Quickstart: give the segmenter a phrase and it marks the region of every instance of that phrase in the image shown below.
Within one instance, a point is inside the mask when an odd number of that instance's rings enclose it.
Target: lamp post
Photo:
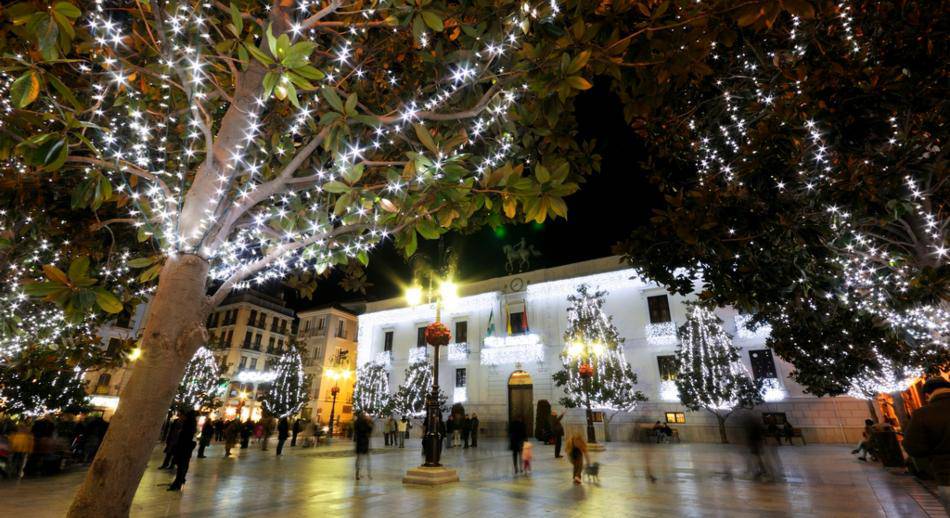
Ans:
[[[439,398],[439,349],[443,340],[430,340],[428,331],[426,339],[434,347],[433,372],[433,380],[431,390],[426,397],[426,432],[424,440],[425,461],[422,467],[417,469],[410,469],[403,481],[407,483],[413,483],[429,485],[458,481],[458,474],[453,470],[445,468],[440,464],[441,450],[441,442],[439,434],[440,411]],[[441,324],[441,311],[444,304],[457,298],[457,286],[450,280],[441,281],[438,291],[432,290],[430,278],[430,287],[425,290],[416,285],[406,291],[406,300],[410,306],[418,306],[424,302],[435,305],[435,324]],[[447,330],[441,336],[447,344]]]
[[[590,396],[592,379],[595,369],[593,362],[600,358],[604,351],[604,345],[599,343],[596,342],[592,343],[574,343],[569,346],[568,353],[569,356],[579,362],[578,373],[583,381],[583,387],[585,399],[587,427],[586,425],[587,439],[588,444],[597,444],[596,437],[593,421],[593,416]]]

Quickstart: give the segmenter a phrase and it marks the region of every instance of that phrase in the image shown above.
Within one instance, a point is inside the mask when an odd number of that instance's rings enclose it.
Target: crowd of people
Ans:
[[[57,417],[44,416],[33,419],[7,420],[0,422],[0,472],[6,478],[21,478],[26,475],[51,475],[59,472],[67,465],[76,463],[87,464],[92,461],[108,428],[108,423],[98,414],[79,417],[65,414]]]

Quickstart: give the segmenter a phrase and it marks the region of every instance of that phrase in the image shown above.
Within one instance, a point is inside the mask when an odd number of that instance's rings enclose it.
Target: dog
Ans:
[[[302,443],[302,447],[305,448],[310,448],[315,446],[315,441],[312,437],[308,437],[303,439]]]
[[[599,482],[599,475],[600,465],[598,462],[594,462],[587,465],[584,470],[584,473],[589,483],[590,482]]]

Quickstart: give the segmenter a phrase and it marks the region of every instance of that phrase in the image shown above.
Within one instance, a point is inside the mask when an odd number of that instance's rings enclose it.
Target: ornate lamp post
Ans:
[[[424,439],[425,461],[421,468],[410,469],[403,482],[429,485],[458,481],[458,477],[455,471],[444,467],[440,464],[441,450],[441,438],[439,434],[439,424],[441,416],[439,401],[439,347],[447,345],[451,338],[449,330],[441,321],[441,312],[443,304],[457,298],[457,286],[449,280],[442,281],[438,291],[431,290],[431,279],[430,288],[424,291],[417,285],[406,291],[406,299],[410,306],[419,306],[423,300],[430,304],[435,303],[435,322],[427,326],[424,333],[426,343],[433,346],[434,351],[433,368],[433,381],[431,391],[426,397],[426,434]]]
[[[568,355],[573,359],[580,362],[578,369],[578,373],[583,381],[586,411],[587,430],[587,442],[590,444],[597,444],[596,437],[593,421],[593,414],[590,400],[591,384],[591,380],[595,372],[594,362],[598,360],[605,350],[603,344],[597,343],[572,343],[568,349]]]

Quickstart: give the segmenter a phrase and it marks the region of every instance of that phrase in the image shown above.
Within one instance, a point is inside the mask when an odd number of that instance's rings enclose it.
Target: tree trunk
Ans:
[[[206,283],[209,266],[205,260],[193,255],[178,255],[167,259],[161,273],[157,290],[150,303],[141,344],[142,355],[135,363],[129,381],[120,394],[120,403],[110,422],[107,433],[68,513],[69,518],[111,518],[128,516],[133,498],[160,433],[162,423],[187,364],[199,346],[206,342],[208,335],[203,323],[207,313]]]
[[[717,414],[716,415],[722,444],[729,444],[728,438],[726,433],[725,422],[726,422],[725,418]]]

